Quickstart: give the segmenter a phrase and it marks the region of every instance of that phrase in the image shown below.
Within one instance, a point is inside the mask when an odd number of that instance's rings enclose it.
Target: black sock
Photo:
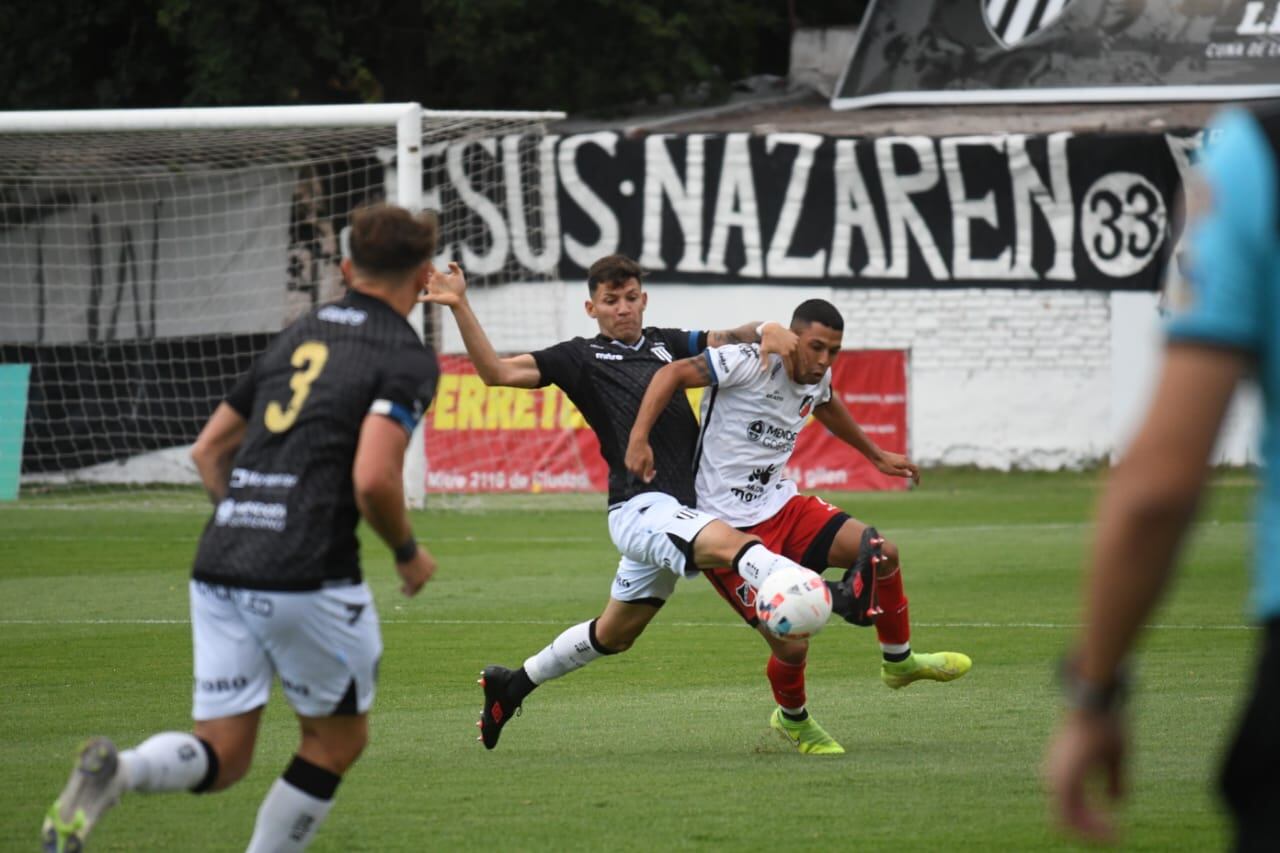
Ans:
[[[537,686],[530,678],[523,666],[513,673],[508,684],[508,698],[515,704],[520,704],[526,696],[534,690]]]
[[[886,651],[882,652],[884,660],[887,662],[895,663],[904,661],[910,657],[912,653],[909,647],[907,650],[900,652],[895,652],[891,653]]]
[[[788,720],[794,722],[803,722],[808,719],[809,715],[807,709],[803,709],[797,714],[790,713],[784,710],[781,711],[783,717]]]

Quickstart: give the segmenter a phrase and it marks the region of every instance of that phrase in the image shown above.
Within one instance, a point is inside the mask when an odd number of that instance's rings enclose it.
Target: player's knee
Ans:
[[[602,625],[597,622],[595,640],[606,654],[616,654],[628,651],[643,632],[645,625]]]
[[[785,663],[792,665],[800,665],[807,660],[808,640],[779,640],[775,643],[771,643],[774,656]]]
[[[898,570],[900,564],[899,557],[899,550],[895,543],[886,539],[882,546],[882,554],[885,558],[877,565],[877,575],[882,576],[887,576]]]
[[[210,793],[224,790],[232,786],[246,776],[252,765],[252,748],[245,748],[241,745],[211,745],[217,757],[218,763],[217,774],[213,783],[208,789]]]

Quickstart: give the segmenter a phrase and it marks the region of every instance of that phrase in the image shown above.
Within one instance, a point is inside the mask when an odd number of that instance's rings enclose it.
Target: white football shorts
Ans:
[[[259,591],[191,581],[190,594],[194,655],[193,718],[198,721],[216,719],[246,712],[266,704],[273,675],[278,674],[286,697],[297,714],[314,717],[367,713],[374,698],[378,662],[383,650],[379,622],[369,589],[364,583],[300,592]]]
[[[611,597],[626,602],[649,600],[665,601],[672,595],[678,578],[695,576],[699,572],[692,559],[692,541],[715,517],[680,504],[674,497],[661,492],[647,492],[635,496],[609,512],[608,523],[611,538],[622,555],[612,587]]]

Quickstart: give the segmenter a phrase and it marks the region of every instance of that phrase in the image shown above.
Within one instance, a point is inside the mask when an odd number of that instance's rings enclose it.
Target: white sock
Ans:
[[[546,647],[525,661],[524,667],[531,681],[536,685],[567,674],[583,667],[607,653],[593,642],[593,620],[566,629]]]
[[[753,588],[758,589],[767,577],[779,568],[790,567],[800,567],[796,563],[783,556],[770,551],[761,544],[757,543],[742,552],[738,558],[734,567],[740,576],[748,582]]]
[[[245,853],[282,853],[305,850],[315,836],[316,832],[333,806],[333,792],[341,777],[296,757],[282,777],[274,782],[258,811],[253,834]]]
[[[203,742],[190,733],[166,732],[154,735],[134,748],[121,752],[119,758],[129,790],[144,792],[163,792],[191,790],[204,781],[209,769],[208,753]]]

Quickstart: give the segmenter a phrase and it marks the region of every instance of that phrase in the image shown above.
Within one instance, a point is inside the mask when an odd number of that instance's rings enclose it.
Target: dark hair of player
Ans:
[[[844,322],[842,316],[836,307],[826,300],[818,299],[812,299],[804,301],[795,309],[791,322],[792,329],[806,327],[815,322],[820,323],[836,331],[844,331]]]
[[[415,215],[400,207],[379,203],[357,209],[352,217],[350,237],[350,256],[356,267],[368,274],[396,276],[412,271],[434,256],[438,237],[438,219],[434,212],[425,211]]]
[[[613,285],[621,285],[633,278],[641,282],[644,275],[644,270],[637,262],[623,255],[614,254],[604,257],[594,262],[588,271],[587,283],[590,295],[594,296],[598,287],[602,283]]]

